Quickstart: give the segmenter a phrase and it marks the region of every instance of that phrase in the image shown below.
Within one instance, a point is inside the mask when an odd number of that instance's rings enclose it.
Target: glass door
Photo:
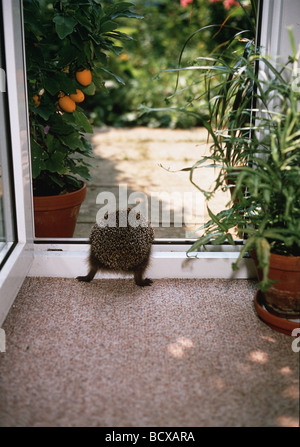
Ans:
[[[0,0],[0,326],[1,326],[14,299],[31,265],[33,258],[33,249],[32,242],[33,236],[32,221],[30,162],[28,138],[28,126],[24,55],[24,46],[22,11],[22,4],[21,0],[6,1]]]
[[[10,131],[8,111],[8,103],[5,56],[3,31],[0,36],[0,115],[1,130],[0,135],[0,265],[3,266],[11,249],[12,249],[16,240],[15,213],[15,204],[13,198],[13,179],[11,154]],[[4,30],[2,26],[0,30]]]

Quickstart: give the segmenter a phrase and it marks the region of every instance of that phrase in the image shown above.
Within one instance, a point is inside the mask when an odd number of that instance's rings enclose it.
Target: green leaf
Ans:
[[[206,234],[208,235],[201,236],[187,251],[187,255],[192,252],[198,250],[206,245],[211,242],[212,237],[211,234]]]
[[[64,179],[66,180],[68,185],[72,186],[77,189],[80,189],[82,186],[82,181],[71,175],[66,174],[65,176],[64,174]]]
[[[45,143],[47,147],[47,151],[48,153],[55,152],[57,144],[56,145],[57,141],[54,136],[55,135],[49,134],[45,136]]]
[[[77,21],[83,26],[91,32],[92,32],[93,28],[91,23],[88,19],[88,18],[84,16],[80,10],[75,14],[75,16]]]
[[[59,59],[58,68],[62,69],[63,68],[67,66],[71,63],[77,58],[78,54],[78,48],[71,44],[60,49],[58,55]]]
[[[63,165],[63,161],[65,157],[65,154],[61,152],[57,151],[47,160],[46,159],[45,168],[51,172],[56,172],[59,174],[63,174],[66,172],[66,168]]]
[[[52,108],[46,105],[40,105],[40,106],[35,108],[34,111],[37,115],[41,116],[43,119],[47,121],[49,119],[51,115],[55,113],[55,110]]]
[[[91,82],[91,84],[87,86],[83,87],[85,86],[80,86],[80,88],[85,95],[94,95],[96,90],[96,88],[94,82]]]
[[[79,175],[85,179],[90,181],[91,177],[89,173],[89,168],[85,166],[76,166],[72,168],[72,172]]]
[[[57,81],[52,77],[45,77],[47,76],[43,77],[43,85],[46,90],[51,94],[49,95],[55,95],[60,89],[60,87]]]
[[[93,77],[93,82],[96,88],[101,89],[103,89],[105,86],[103,78],[97,74],[94,74]]]
[[[107,31],[106,36],[112,37],[110,38],[117,39],[123,41],[129,41],[134,39],[130,36],[128,34],[117,31],[112,31],[114,32],[108,32]]]
[[[73,114],[68,114],[66,113],[62,115],[59,114],[55,114],[51,119],[51,132],[52,134],[63,135],[67,135],[73,132],[74,130],[74,125],[75,121],[73,117]],[[73,121],[69,122],[68,118]]]
[[[225,225],[221,223],[217,216],[212,212],[208,206],[207,207],[208,213],[212,220],[220,229],[221,230],[225,232],[227,231],[227,229]]]
[[[125,85],[125,84],[124,80],[115,74],[108,70],[102,67],[100,67],[100,71],[101,70],[107,73],[111,76],[115,78],[120,84]]]
[[[123,51],[123,47],[118,46],[116,45],[112,45],[111,48],[114,53],[119,56],[120,55],[121,55]]]
[[[60,80],[60,90],[67,94],[74,93],[76,92],[77,85],[77,81],[75,79],[71,78],[67,75],[63,73],[57,73],[56,77]]]
[[[41,171],[45,169],[45,161],[48,156],[48,155],[39,144],[37,144],[31,137],[31,150],[32,170],[32,176],[34,179],[37,178]]]
[[[87,140],[88,139],[83,138],[82,141],[84,148],[82,151],[83,154],[84,152],[84,156],[87,157],[91,158],[94,157],[94,156],[91,143]]]
[[[85,150],[84,144],[80,138],[80,134],[76,133],[71,133],[73,134],[68,134],[70,135],[60,137],[60,140],[64,145],[73,150],[79,149],[81,150]]]
[[[108,21],[102,23],[100,30],[101,34],[103,34],[114,30],[120,26],[116,22],[108,20]]]
[[[140,15],[129,10],[124,10],[126,11],[119,12],[112,15],[111,18],[113,19],[117,18],[122,17],[130,18],[143,19],[144,17]]]
[[[54,175],[50,173],[47,174],[52,181],[62,189],[63,189],[65,185],[65,181],[60,176]]]
[[[74,28],[78,22],[73,18],[71,17],[67,17],[59,15],[55,15],[57,16],[54,16],[53,21],[55,24],[56,31],[60,39],[64,39],[67,36],[73,32]]]
[[[75,120],[75,122],[78,126],[82,127],[83,131],[89,133],[93,133],[93,128],[84,113],[77,110],[76,109],[73,113],[73,116]]]
[[[106,65],[107,63],[107,59],[108,59],[106,54],[100,50],[102,50],[102,48],[100,47],[94,46],[95,55],[97,60],[97,62],[101,63],[102,65]]]
[[[45,76],[43,79],[44,83],[44,87],[52,96],[56,95],[61,89],[64,93],[68,94],[76,92],[77,83],[75,79],[71,78],[65,73],[59,71],[55,73],[54,73],[50,76]]]
[[[120,2],[120,3],[112,5],[106,8],[105,11],[106,16],[111,16],[116,13],[119,12],[126,10],[131,7],[134,6],[133,3],[127,2]]]

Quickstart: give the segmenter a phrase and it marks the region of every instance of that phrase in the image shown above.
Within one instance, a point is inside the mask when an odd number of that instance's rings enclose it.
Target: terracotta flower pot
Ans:
[[[292,319],[300,318],[300,256],[284,256],[275,254],[271,254],[270,257],[269,279],[278,281],[266,291],[262,293],[263,301],[265,306],[268,311],[280,317]],[[259,280],[262,280],[262,273],[258,266],[256,252],[251,252],[251,255],[254,260]]]
[[[257,291],[254,298],[254,305],[257,313],[260,318],[269,326],[273,329],[284,334],[292,336],[294,329],[299,328],[300,323],[295,321],[284,318],[279,317],[270,312],[266,310],[263,299],[261,291]]]
[[[74,192],[60,195],[38,197],[34,197],[34,213],[35,235],[37,237],[69,238],[73,237],[80,207],[86,196],[86,184],[82,188]]]

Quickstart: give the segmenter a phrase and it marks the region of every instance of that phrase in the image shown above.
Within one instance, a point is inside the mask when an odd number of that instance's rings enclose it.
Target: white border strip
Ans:
[[[253,260],[249,258],[244,258],[241,262],[238,271],[234,272],[232,269],[232,264],[237,258],[240,252],[236,251],[210,251],[197,253],[197,257],[187,257],[186,253],[187,247],[181,248],[181,251],[171,251],[169,245],[164,246],[154,245],[152,250],[151,259],[146,275],[153,279],[166,278],[191,278],[189,279],[201,278],[254,279],[256,276]],[[34,260],[28,275],[30,277],[55,277],[74,278],[79,275],[85,275],[88,270],[88,263],[87,263],[89,248],[89,244],[74,244],[74,246],[58,244],[36,244]],[[133,276],[131,275],[125,275],[112,272],[98,272],[95,278],[125,278]]]

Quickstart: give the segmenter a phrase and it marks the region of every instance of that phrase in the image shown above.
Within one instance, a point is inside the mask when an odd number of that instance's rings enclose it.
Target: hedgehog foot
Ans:
[[[143,279],[145,280],[135,281],[137,285],[141,287],[149,286],[154,282],[151,279],[147,278]]]
[[[91,281],[91,277],[90,279],[89,275],[85,275],[87,276],[79,276],[75,278],[79,281],[85,282],[89,282]]]

